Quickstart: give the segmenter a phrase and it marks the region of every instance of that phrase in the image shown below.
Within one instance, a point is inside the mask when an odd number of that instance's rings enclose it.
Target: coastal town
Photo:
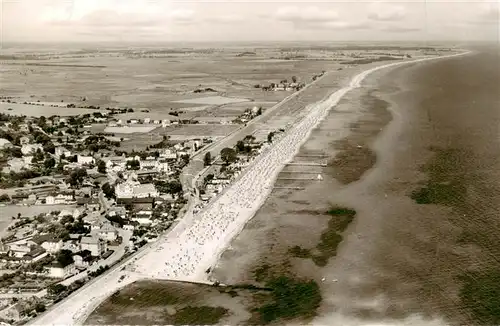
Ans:
[[[325,54],[320,51],[311,53],[310,67],[291,69],[287,66],[270,76],[267,71],[278,63],[288,64],[289,59],[274,59],[270,53],[261,54],[262,75],[255,73],[254,65],[244,57],[229,51],[223,61],[227,76],[232,76],[231,69],[244,67],[255,76],[250,79],[233,80],[227,77],[223,83],[204,77],[186,82],[183,75],[176,76],[167,88],[141,89],[137,96],[143,103],[119,94],[98,94],[94,88],[75,88],[79,94],[65,97],[28,93],[0,96],[0,205],[3,226],[0,235],[0,321],[9,325],[19,325],[48,318],[62,309],[66,312],[57,317],[64,324],[71,318],[82,319],[89,312],[77,308],[81,298],[89,301],[88,291],[108,294],[138,278],[200,281],[219,284],[209,274],[215,263],[214,259],[262,203],[285,163],[293,158],[294,153],[307,133],[342,96],[330,94],[331,85],[349,81],[348,77],[369,68],[375,69],[380,61],[403,61],[423,53],[421,49],[395,50],[390,57],[369,49],[363,56],[346,49],[343,53],[331,52],[332,62],[321,61]],[[320,172],[328,164],[316,161],[297,164],[293,175],[281,180],[284,191],[302,189],[299,184],[324,180]],[[62,67],[36,66],[42,58],[37,58],[30,69],[21,73],[36,78],[37,70],[56,71]],[[123,83],[124,90],[130,91],[125,72],[113,78],[114,83]],[[106,287],[95,290],[104,277],[108,283]],[[100,75],[86,65],[77,68]],[[101,82],[114,70],[108,69],[105,76],[95,77]],[[320,107],[312,106],[320,98],[326,99]],[[101,60],[110,60],[108,53],[100,53]],[[17,66],[12,64],[10,74],[18,73]],[[234,66],[226,65],[234,57],[238,58]],[[133,53],[118,53],[128,60]],[[155,67],[144,64],[142,68],[147,71]],[[358,86],[355,82],[341,92]],[[65,310],[69,300],[75,304]],[[139,82],[151,85],[152,80]],[[210,69],[203,63],[200,67]]]
[[[11,220],[1,239],[0,246],[1,281],[0,286],[0,319],[11,324],[22,323],[32,318],[114,265],[155,240],[180,219],[189,201],[194,202],[195,212],[200,210],[229,184],[280,132],[270,133],[265,141],[257,141],[251,134],[242,139],[232,148],[225,148],[214,156],[208,151],[203,156],[204,172],[196,183],[196,191],[184,189],[180,177],[191,158],[214,142],[209,138],[173,141],[165,135],[160,142],[148,146],[147,150],[125,152],[120,149],[120,141],[111,132],[89,132],[95,124],[105,124],[107,128],[143,126],[152,124],[161,129],[173,123],[169,120],[157,121],[117,121],[112,113],[96,111],[92,114],[67,117],[31,117],[0,114],[1,192],[0,199],[3,213],[12,212]],[[245,111],[241,118],[247,121],[262,114],[262,108],[254,107]]]

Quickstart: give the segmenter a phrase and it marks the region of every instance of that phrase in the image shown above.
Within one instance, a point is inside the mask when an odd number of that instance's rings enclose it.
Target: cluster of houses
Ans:
[[[176,121],[171,121],[168,119],[157,119],[145,118],[143,119],[131,119],[124,121],[121,119],[114,119],[108,122],[108,127],[114,127],[126,125],[146,124],[147,125],[151,124],[160,126],[165,127],[172,125],[178,124],[180,122]]]
[[[63,250],[71,252],[73,262],[63,266],[60,262],[54,261],[44,266],[44,270],[41,275],[54,278],[65,278],[87,268],[93,263],[105,257],[111,253],[108,249],[108,243],[116,242],[119,238],[119,229],[107,221],[99,221],[99,223],[93,223],[89,234],[85,235],[79,234],[70,234],[69,239],[63,240],[55,237],[49,234],[38,234],[4,243],[0,241],[0,262],[20,265],[36,263],[49,255],[54,255]]]
[[[306,83],[300,82],[288,82],[287,80],[283,80],[278,83],[271,83],[271,84],[267,86],[263,86],[260,88],[264,91],[293,91],[291,90],[297,91],[304,87]]]

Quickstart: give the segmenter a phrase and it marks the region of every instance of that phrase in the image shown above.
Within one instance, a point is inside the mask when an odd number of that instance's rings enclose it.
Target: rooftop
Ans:
[[[41,235],[33,237],[30,241],[34,242],[39,245],[43,244],[45,242],[55,242],[55,243],[59,242],[53,235],[49,234],[44,234],[46,235]]]
[[[97,244],[99,243],[99,239],[95,237],[91,236],[84,236],[86,237],[82,237],[80,242],[82,243],[80,244]]]

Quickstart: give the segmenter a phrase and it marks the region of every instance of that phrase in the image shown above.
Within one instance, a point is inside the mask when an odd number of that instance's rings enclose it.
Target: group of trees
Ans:
[[[74,261],[72,255],[73,257],[73,254],[71,250],[64,249],[57,252],[56,257],[56,261],[64,267],[69,265],[73,263]]]
[[[131,170],[139,170],[140,166],[140,162],[137,160],[128,160],[126,164],[127,168]]]
[[[207,152],[204,157],[204,165],[205,167],[211,165],[212,161],[212,157],[210,152]]]
[[[101,188],[105,196],[109,199],[116,199],[115,188],[109,184],[109,182],[107,182],[103,184]]]
[[[224,164],[228,165],[236,161],[237,159],[237,154],[235,149],[231,148],[223,148],[220,153],[221,159],[226,163]]]
[[[58,283],[50,285],[47,289],[47,292],[51,295],[55,295],[55,296],[60,294],[67,290],[67,287],[61,284]]]
[[[82,168],[77,168],[70,173],[67,179],[67,181],[71,186],[75,187],[81,185],[86,177],[88,176],[86,169]]]
[[[97,170],[99,173],[106,174],[106,163],[102,160],[98,160],[97,163]]]
[[[166,181],[157,180],[154,183],[159,192],[175,195],[181,193],[183,189],[181,184],[178,180]]]

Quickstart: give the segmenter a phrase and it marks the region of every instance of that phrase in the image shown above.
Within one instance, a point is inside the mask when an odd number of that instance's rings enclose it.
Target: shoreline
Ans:
[[[218,266],[219,270],[212,271],[222,283],[231,284],[255,284],[248,275],[240,275],[234,276],[228,280],[224,278],[222,274],[245,274],[240,270],[244,270],[251,274],[255,273],[254,268],[250,268],[246,262],[256,260],[249,256],[249,252],[253,252],[263,243],[268,247],[267,238],[274,239],[281,236],[273,231],[269,233],[266,228],[261,227],[264,224],[271,224],[270,229],[286,228],[283,232],[289,238],[294,238],[295,232],[286,224],[297,214],[303,214],[302,220],[306,216],[308,225],[304,225],[297,235],[298,239],[311,238],[310,228],[315,228],[317,232],[321,232],[325,228],[323,220],[320,225],[314,222],[317,220],[325,219],[323,211],[326,211],[328,207],[310,203],[301,196],[295,196],[298,200],[291,200],[285,205],[296,207],[302,205],[311,206],[317,211],[305,211],[299,212],[293,209],[281,211],[281,215],[289,215],[284,223],[275,225],[275,220],[279,218],[279,209],[274,207],[279,201],[282,196],[277,197],[282,191],[277,191],[271,193],[256,215],[244,226],[243,230],[231,243],[231,248],[224,251],[222,258],[219,262],[222,266]],[[349,119],[343,125],[355,121],[363,121],[363,127],[369,125],[372,132],[377,131],[374,136],[371,132],[371,138],[378,138],[380,132],[376,127],[384,124],[384,119],[381,120],[376,117],[366,118],[364,114],[372,116],[374,112],[357,112],[344,117],[347,110],[351,110],[353,105],[357,107],[357,101],[352,104],[352,98],[355,98],[366,92],[365,86],[357,91],[352,91],[347,95],[343,99],[335,108],[331,110],[337,112],[330,112],[325,120],[333,120],[335,125],[339,125],[338,116]],[[224,317],[218,324],[244,324],[256,320],[243,317],[251,311],[250,307],[255,307],[255,298],[252,294],[237,292],[236,299],[248,302],[245,306],[245,313],[240,313],[241,307],[239,308],[231,304],[223,304],[217,305],[234,312],[232,315]],[[110,323],[124,323],[124,319],[112,313],[106,313],[107,309],[114,307],[108,300],[100,306],[90,318],[88,322],[93,323],[99,322]],[[330,147],[328,144],[314,145],[310,148],[310,143],[317,143],[316,139],[311,140],[310,138],[316,138],[318,133],[323,134],[321,125],[327,123],[327,138],[330,133],[330,124],[326,121],[322,121],[319,127],[315,128],[305,145],[301,146],[300,153],[315,153],[314,149]],[[323,287],[318,276],[317,269],[312,262],[306,263],[305,266],[306,271],[302,270],[301,276],[310,277],[314,279]],[[276,249],[279,245],[280,240],[276,240],[269,245],[274,248],[271,254],[261,253],[261,255],[265,256],[273,261],[281,261],[280,253],[280,249]],[[173,291],[175,294],[174,286],[169,284],[156,284],[150,291],[156,292]],[[203,296],[202,305],[213,305],[215,298],[207,293],[208,297]],[[191,294],[201,292],[210,292],[200,285],[194,289],[183,289]],[[351,137],[354,131],[350,130],[348,137]],[[333,185],[335,189],[340,189],[338,185]],[[293,262],[294,268],[297,268],[297,263]],[[133,309],[133,303],[128,309]],[[371,141],[367,141],[367,143],[371,146]],[[284,195],[288,199],[293,199],[288,196]],[[328,182],[326,177],[323,182]],[[237,271],[233,266],[238,266]],[[334,148],[332,152],[338,152]],[[272,203],[272,207],[269,207],[269,203]],[[144,316],[145,320],[150,318]],[[151,284],[146,287],[151,288]],[[278,212],[274,213],[276,208]],[[258,283],[257,286],[263,286]],[[231,322],[237,319],[237,322]],[[308,246],[305,242],[303,245]],[[368,136],[364,133],[364,137]],[[129,291],[129,286],[126,291]]]
[[[384,68],[396,65],[407,63],[412,63],[420,61],[446,58],[444,57],[432,58],[416,60],[404,62],[399,62],[395,64],[391,64],[373,68],[358,75],[353,79],[348,88],[341,89],[341,90],[334,93],[335,97],[332,102],[332,103],[336,104],[340,98],[353,88],[359,87],[360,83],[363,79],[365,77],[370,73],[378,70]],[[325,107],[320,108],[322,109],[321,116],[316,117],[319,121],[314,120],[309,120],[307,122],[312,124],[313,127],[323,119],[325,114],[329,111],[330,107],[328,104],[325,104]],[[304,131],[304,135],[301,131],[296,137],[290,137],[288,141],[295,141],[295,138],[299,138],[303,141],[299,143],[302,143],[310,135],[311,131],[311,127],[309,127]],[[300,127],[303,125],[305,129],[307,125],[304,120],[299,123]],[[203,268],[198,266],[198,270],[202,270]],[[297,151],[293,151],[292,154],[295,155]],[[232,238],[237,235],[233,233]],[[72,322],[75,322],[74,318]],[[206,260],[205,264],[208,262]],[[62,317],[61,315],[57,317]],[[334,97],[333,95],[330,97]],[[307,120],[307,116],[305,119]],[[212,263],[211,261],[208,263]],[[300,135],[301,137],[297,136]],[[463,54],[458,54],[461,55]],[[212,259],[213,261],[213,256]],[[108,276],[109,279],[109,275]]]

